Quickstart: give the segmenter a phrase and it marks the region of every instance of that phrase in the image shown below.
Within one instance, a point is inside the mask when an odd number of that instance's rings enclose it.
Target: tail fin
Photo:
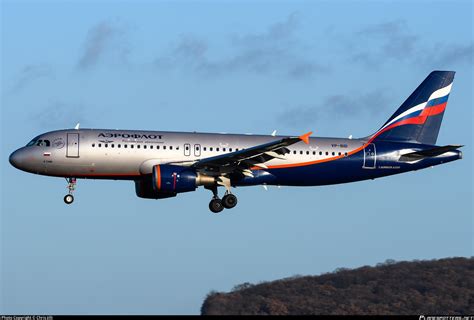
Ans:
[[[382,140],[412,142],[435,145],[444,113],[454,77],[455,72],[451,71],[433,71],[427,77],[399,108],[377,132],[369,138],[372,142]]]

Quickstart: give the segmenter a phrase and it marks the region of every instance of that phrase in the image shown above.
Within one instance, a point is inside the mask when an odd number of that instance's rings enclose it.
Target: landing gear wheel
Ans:
[[[237,204],[237,198],[235,195],[228,193],[230,194],[226,194],[222,199],[222,204],[224,208],[229,209],[234,208]]]
[[[73,203],[74,199],[73,195],[69,194],[64,197],[64,201],[66,204],[70,204]]]
[[[76,188],[77,180],[76,178],[65,178],[68,183],[67,190],[68,188],[69,192],[65,197],[64,195],[64,202],[69,205],[69,204],[73,203],[74,199],[73,195],[72,194]]]
[[[224,207],[221,200],[217,198],[218,199],[212,199],[209,204],[209,208],[213,213],[217,213],[221,212],[224,208]]]

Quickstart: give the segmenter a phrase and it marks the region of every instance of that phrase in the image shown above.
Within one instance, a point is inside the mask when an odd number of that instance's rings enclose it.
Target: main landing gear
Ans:
[[[228,191],[227,190],[222,200],[219,198],[217,190],[217,186],[213,187],[209,189],[213,192],[213,197],[209,204],[209,209],[214,213],[220,213],[225,207],[225,209],[229,209],[234,208],[237,204],[237,197]]]
[[[76,187],[77,182],[76,179],[77,178],[66,178],[67,182],[68,180],[68,185],[67,187],[69,191],[67,195],[65,196],[64,197],[64,201],[66,204],[70,204],[73,203],[74,199],[74,197],[72,194]]]

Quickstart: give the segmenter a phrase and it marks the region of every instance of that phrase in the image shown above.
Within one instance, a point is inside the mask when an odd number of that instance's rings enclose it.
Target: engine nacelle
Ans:
[[[152,181],[152,177],[153,176],[149,175],[145,178],[140,180],[135,181],[135,187],[136,195],[141,198],[152,199],[161,199],[173,197],[177,196],[175,192],[158,192],[154,189]]]
[[[177,193],[193,191],[198,187],[197,178],[197,174],[195,170],[191,168],[182,166],[170,165],[156,165],[153,167],[152,178],[153,178],[152,183],[153,187],[156,192],[171,193]]]

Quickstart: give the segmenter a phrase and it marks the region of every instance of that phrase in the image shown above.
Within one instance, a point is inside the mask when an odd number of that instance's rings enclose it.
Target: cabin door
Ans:
[[[67,148],[66,155],[67,157],[78,158],[79,156],[79,133],[68,133],[67,136]]]
[[[364,148],[364,161],[363,168],[368,169],[375,169],[376,167],[376,149],[375,144],[371,143]]]

